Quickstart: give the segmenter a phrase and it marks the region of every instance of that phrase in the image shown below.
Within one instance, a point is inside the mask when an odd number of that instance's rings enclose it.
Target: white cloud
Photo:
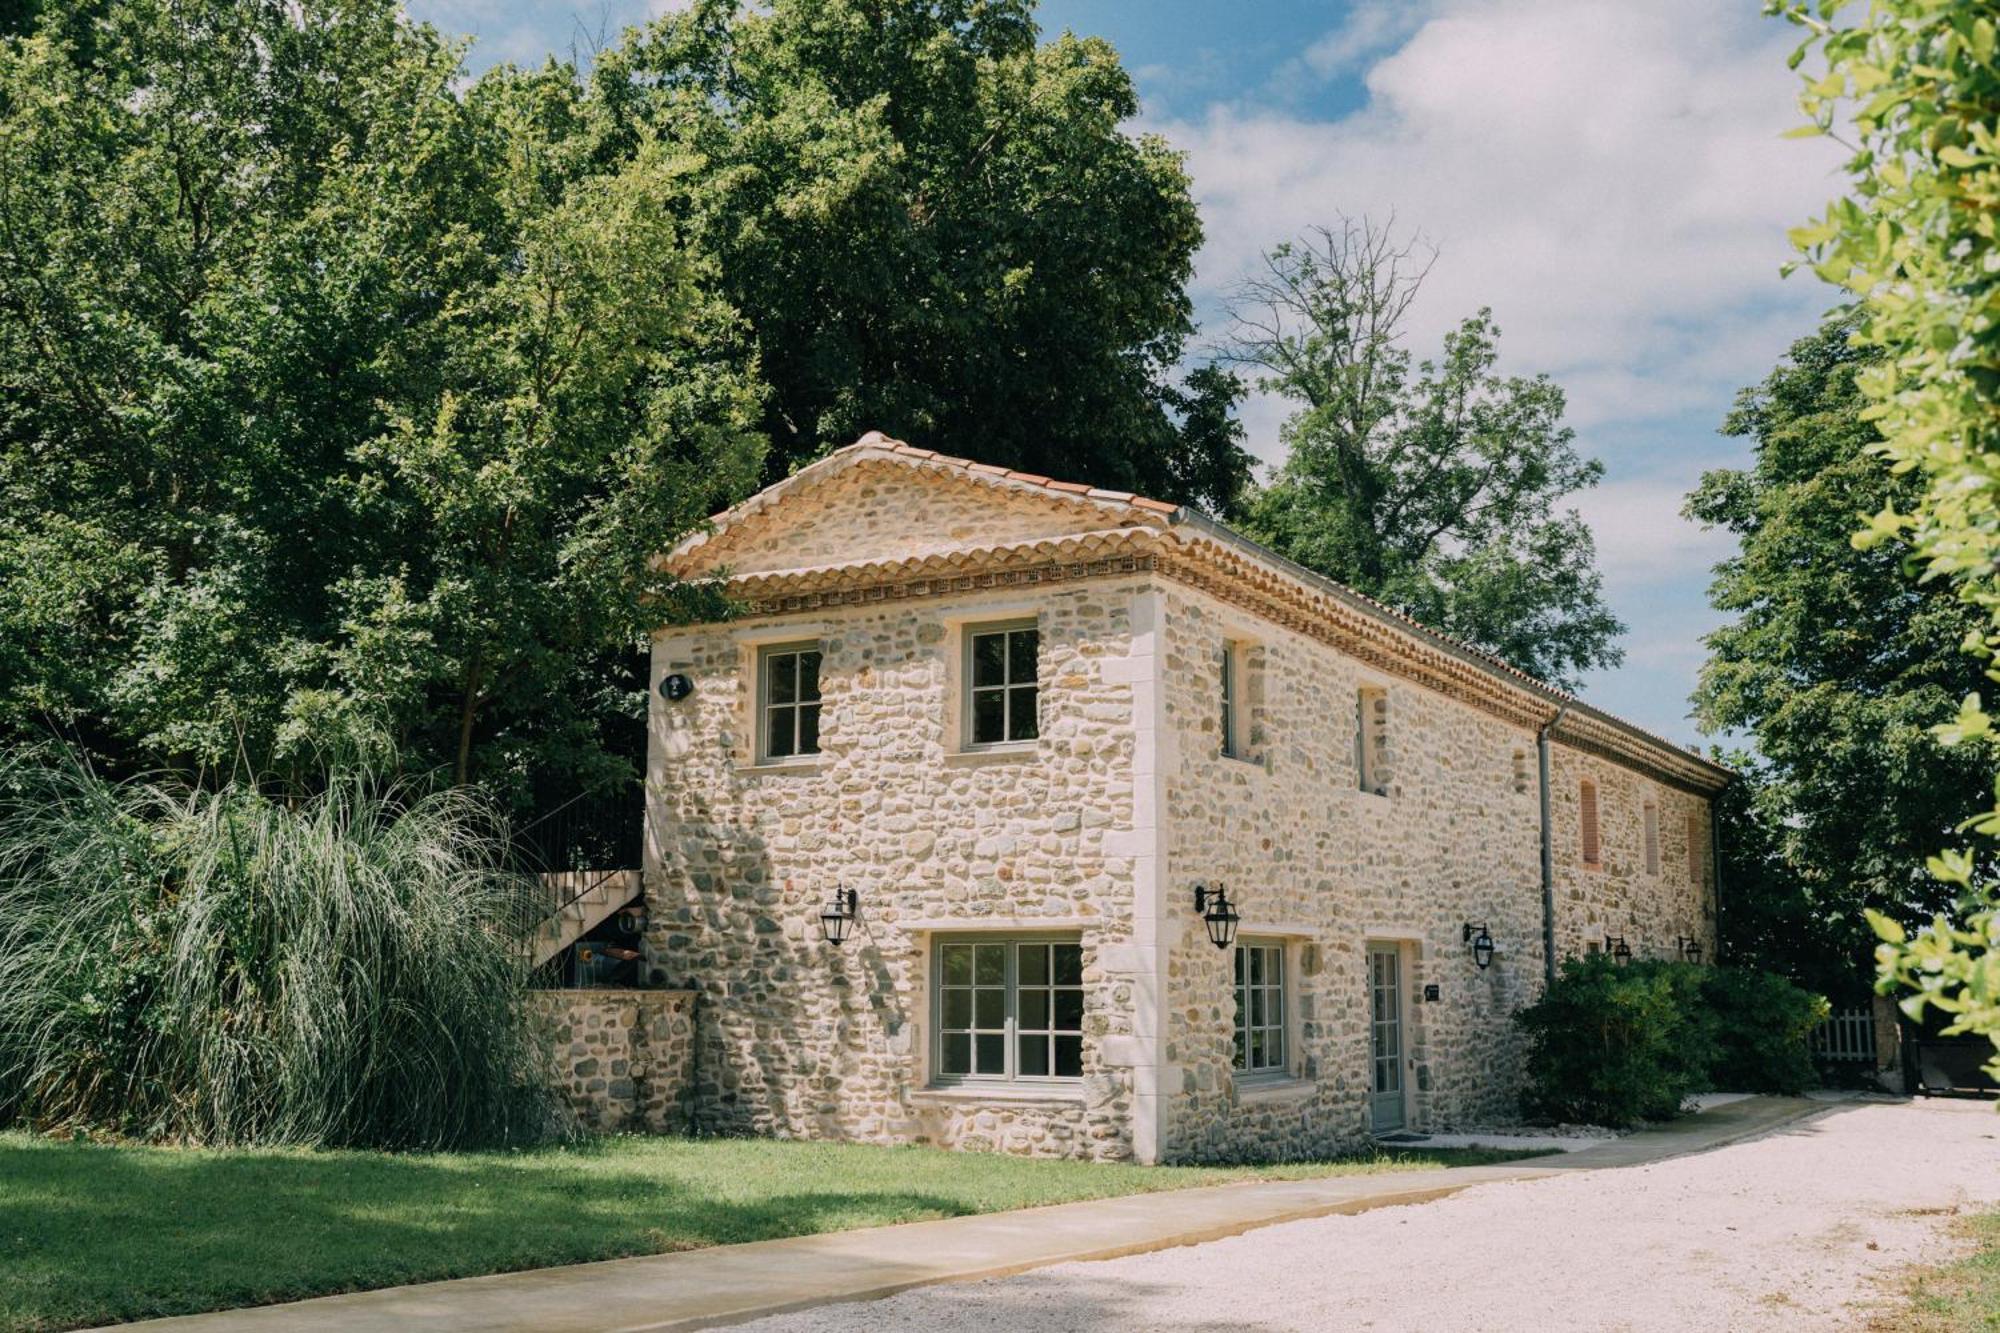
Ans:
[[[1830,298],[1806,276],[1782,284],[1777,269],[1788,256],[1784,233],[1837,190],[1831,146],[1778,138],[1797,118],[1783,26],[1757,20],[1736,0],[1687,0],[1675,6],[1608,5],[1591,0],[1453,0],[1366,71],[1367,105],[1337,121],[1216,103],[1199,117],[1158,126],[1188,151],[1209,237],[1197,265],[1204,305],[1212,305],[1272,242],[1342,215],[1396,216],[1442,246],[1412,326],[1414,347],[1433,348],[1442,330],[1484,304],[1495,308],[1511,369],[1551,371],[1571,389],[1575,420],[1582,426],[1676,415],[1697,401],[1720,401],[1805,331]],[[1357,18],[1330,36],[1329,61],[1365,38],[1374,19]]]
[[[1601,0],[1415,0],[1403,10],[1369,0],[1310,50],[1275,71],[1261,98],[1212,103],[1196,115],[1162,117],[1154,126],[1187,151],[1209,238],[1197,262],[1199,305],[1211,312],[1271,243],[1343,216],[1395,217],[1442,247],[1411,320],[1410,345],[1420,356],[1437,349],[1442,332],[1483,305],[1503,328],[1504,370],[1550,373],[1567,389],[1581,449],[1606,461],[1608,481],[1571,501],[1593,527],[1612,608],[1633,626],[1625,668],[1591,679],[1601,701],[1673,734],[1685,731],[1684,700],[1701,658],[1700,635],[1718,621],[1702,598],[1711,566],[1733,548],[1728,533],[1704,532],[1677,512],[1702,470],[1740,455],[1742,446],[1714,435],[1738,387],[1758,380],[1836,297],[1808,275],[1782,281],[1778,268],[1790,256],[1784,233],[1842,190],[1835,145],[1779,137],[1797,121],[1797,78],[1784,64],[1795,34],[1740,0],[1684,0],[1672,5],[1609,4]],[[1301,80],[1365,69],[1366,103],[1340,118],[1315,120],[1294,110]],[[1284,404],[1254,397],[1243,410],[1249,444],[1261,459],[1276,460]]]
[[[1388,50],[1419,28],[1432,7],[1420,0],[1361,0],[1348,12],[1342,24],[1311,44],[1300,58],[1303,67],[1323,79],[1346,74],[1367,60]]]
[[[1680,507],[1698,480],[1699,468],[1690,468],[1684,473],[1642,480],[1612,480],[1574,496],[1569,503],[1590,524],[1596,541],[1599,569],[1619,601],[1636,601],[1637,595],[1653,584],[1697,579],[1735,549],[1733,534],[1704,527],[1679,516]]]

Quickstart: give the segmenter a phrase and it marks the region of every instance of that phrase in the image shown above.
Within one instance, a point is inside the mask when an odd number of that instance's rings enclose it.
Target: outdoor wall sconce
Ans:
[[[1198,883],[1195,887],[1195,911],[1202,916],[1210,941],[1219,949],[1226,949],[1234,942],[1240,916],[1227,899],[1225,889],[1219,884],[1212,889]]]
[[[1467,923],[1462,926],[1462,940],[1470,944],[1473,960],[1480,970],[1484,970],[1491,965],[1495,952],[1495,942],[1485,924],[1475,925]]]
[[[835,890],[820,914],[820,922],[823,934],[827,942],[837,947],[841,946],[849,935],[858,915],[858,890],[850,888]]]
[[[1703,947],[1699,939],[1692,937],[1678,937],[1677,946],[1682,957],[1689,962],[1699,963],[1703,952]]]
[[[1606,935],[1604,942],[1605,951],[1620,965],[1629,964],[1633,956],[1633,952],[1623,937]]]

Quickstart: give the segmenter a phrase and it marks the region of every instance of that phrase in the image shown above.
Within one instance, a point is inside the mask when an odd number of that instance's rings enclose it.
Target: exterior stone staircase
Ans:
[[[641,874],[637,869],[593,870],[546,873],[539,878],[551,891],[553,911],[535,930],[532,942],[532,959],[535,967],[549,961],[605,919],[642,896]]]

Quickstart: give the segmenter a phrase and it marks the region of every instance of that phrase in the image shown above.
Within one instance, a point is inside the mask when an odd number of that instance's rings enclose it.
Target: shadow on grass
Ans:
[[[263,1303],[412,1282],[685,1249],[981,1211],[972,1201],[918,1190],[810,1188],[723,1198],[662,1172],[609,1168],[602,1150],[550,1156],[473,1155],[452,1159],[351,1154],[230,1154],[0,1143],[0,1328],[41,1330]]]
[[[416,1282],[746,1242],[1249,1179],[1432,1169],[1509,1159],[1510,1154],[1413,1149],[1345,1162],[1228,1169],[1149,1168],[958,1154],[929,1149],[752,1140],[610,1139],[539,1151],[409,1155],[356,1152],[204,1151],[66,1143],[0,1134],[0,1330],[40,1330],[271,1302]]]

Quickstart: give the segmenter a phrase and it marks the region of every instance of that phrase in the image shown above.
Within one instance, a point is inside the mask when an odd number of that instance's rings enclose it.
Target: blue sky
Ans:
[[[1606,483],[1575,501],[1593,527],[1612,605],[1628,625],[1625,665],[1588,680],[1591,701],[1680,741],[1697,738],[1686,704],[1715,616],[1704,603],[1710,567],[1731,544],[1678,518],[1681,500],[1705,468],[1742,462],[1744,447],[1716,433],[1737,388],[1762,378],[1792,339],[1810,330],[1832,296],[1807,275],[1781,280],[1785,231],[1839,191],[1835,150],[1825,142],[1778,139],[1795,120],[1788,32],[1746,0],[1679,0],[1673,5],[1612,4],[1604,0],[1355,0],[1351,3],[1199,0],[1043,0],[1042,26],[1108,37],[1133,72],[1145,105],[1138,127],[1163,134],[1187,154],[1207,233],[1193,290],[1209,337],[1220,336],[1219,299],[1269,245],[1312,224],[1365,215],[1421,231],[1441,252],[1413,315],[1410,344],[1421,356],[1461,317],[1490,305],[1502,329],[1505,370],[1550,373],[1567,389],[1581,448],[1606,462]],[[611,0],[575,5],[508,0],[409,0],[413,15],[475,38],[472,66],[581,51],[672,0]],[[1254,450],[1274,460],[1282,404],[1253,399],[1243,414]]]

